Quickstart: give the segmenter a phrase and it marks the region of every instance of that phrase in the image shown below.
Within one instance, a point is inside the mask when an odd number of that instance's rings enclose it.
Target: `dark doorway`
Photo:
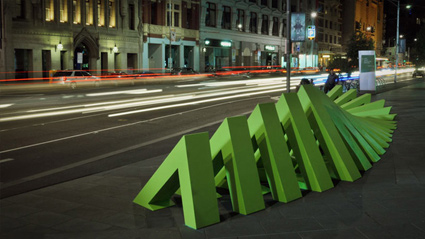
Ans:
[[[89,61],[90,57],[90,53],[88,49],[84,43],[80,43],[75,49],[74,54],[74,69],[85,70],[89,70],[90,68]]]
[[[49,50],[42,50],[42,76],[44,79],[42,80],[48,80],[49,72],[51,69],[51,51]]]

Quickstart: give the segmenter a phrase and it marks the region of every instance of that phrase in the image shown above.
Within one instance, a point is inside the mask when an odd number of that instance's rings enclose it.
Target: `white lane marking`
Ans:
[[[6,108],[11,106],[14,104],[0,104],[0,108]]]
[[[280,88],[272,90],[257,92],[247,93],[243,94],[224,97],[215,98],[209,99],[190,102],[163,106],[149,108],[138,110],[124,112],[112,114],[109,114],[108,117],[113,117],[131,114],[139,113],[158,110],[186,106],[211,102],[230,99],[238,98],[255,95],[277,92],[281,92],[286,88]]]
[[[178,136],[186,134],[197,130],[217,124],[223,121],[221,120],[217,121],[200,126],[186,130],[185,130],[153,140],[135,145],[125,148],[108,153],[94,157],[58,168],[52,170],[37,174],[10,182],[6,183],[0,185],[1,190],[2,189],[22,183],[27,181],[31,181],[40,178],[54,174],[70,169],[86,164],[90,163],[122,153],[142,147],[160,142],[167,139]],[[242,114],[244,115],[252,112],[250,111]]]
[[[3,163],[15,160],[12,158],[8,158],[6,159],[0,160],[0,164]]]
[[[87,94],[85,95],[91,97],[100,96],[112,95],[123,94],[147,94],[151,93],[162,92],[162,89],[152,90],[143,89],[139,89],[137,90],[119,91],[108,92],[96,93]]]
[[[0,151],[0,154],[19,150],[29,148],[46,144],[53,143],[70,139],[97,133],[126,127],[142,123],[150,122],[161,119],[174,116],[177,115],[181,115],[187,113],[214,107],[219,105],[228,104],[229,104],[240,101],[246,101],[244,100],[238,100],[238,101],[219,103],[221,104],[212,105],[195,109],[185,111],[172,114],[159,117],[145,120],[131,123],[123,125],[107,128],[97,130],[80,134],[70,136],[56,139],[38,143],[24,146],[16,148],[9,149],[2,151]],[[256,97],[259,98],[265,98],[263,97]],[[250,99],[245,99],[248,100],[252,100],[252,98]]]

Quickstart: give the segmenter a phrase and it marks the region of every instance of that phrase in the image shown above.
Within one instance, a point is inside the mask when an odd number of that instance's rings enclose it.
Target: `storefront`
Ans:
[[[264,45],[264,51],[258,53],[261,55],[259,56],[260,60],[260,65],[263,66],[278,66],[278,62],[279,57],[278,46],[272,45]]]
[[[205,38],[204,45],[205,45],[203,49],[205,64],[205,71],[209,71],[213,69],[217,69],[225,67],[231,66],[235,59],[235,52],[232,48],[233,44],[231,40],[206,39]]]

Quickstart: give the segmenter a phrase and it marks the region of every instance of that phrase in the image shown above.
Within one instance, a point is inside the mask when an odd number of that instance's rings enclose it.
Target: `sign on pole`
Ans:
[[[291,13],[291,40],[294,42],[301,42],[305,41],[306,30],[305,21],[305,13]]]
[[[360,73],[360,77],[359,82],[361,91],[375,91],[376,89],[376,60],[375,51],[371,50],[367,50],[369,51],[359,51],[359,59]]]
[[[315,26],[313,25],[309,26],[308,25],[307,32],[307,37],[309,40],[313,40],[314,39],[316,35]]]

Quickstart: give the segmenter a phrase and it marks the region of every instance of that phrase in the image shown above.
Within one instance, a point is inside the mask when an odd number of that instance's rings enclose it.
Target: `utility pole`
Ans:
[[[291,92],[290,91],[290,84],[291,64],[291,54],[292,50],[291,33],[291,0],[287,0],[287,39],[286,52],[287,56],[286,63],[287,72],[286,77],[286,85],[287,93]]]
[[[169,58],[167,59],[168,61],[168,65],[170,72],[171,73],[173,61],[172,60],[171,53],[172,55],[172,27],[171,29],[172,21],[172,4],[171,0],[169,0],[169,19]]]
[[[397,23],[396,40],[396,64],[395,68],[394,83],[397,83],[397,72],[398,68],[399,54],[399,36],[400,38],[399,31],[399,22],[400,4],[400,0],[398,0],[397,9]]]

